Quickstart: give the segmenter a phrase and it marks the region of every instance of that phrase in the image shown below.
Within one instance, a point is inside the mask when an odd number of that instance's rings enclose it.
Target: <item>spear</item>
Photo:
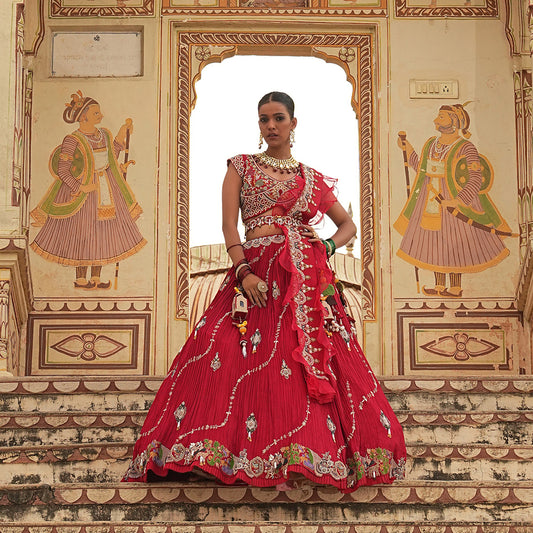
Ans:
[[[410,196],[411,190],[410,185],[409,166],[407,157],[406,146],[406,139],[407,135],[405,131],[401,131],[397,133],[400,138],[402,147],[402,152],[404,165],[406,184],[407,194],[407,198],[411,197]],[[415,278],[416,279],[417,293],[420,293],[419,268],[416,266],[414,266]]]
[[[129,160],[130,129],[132,122],[132,118],[126,118],[126,125],[127,126],[126,133],[125,143],[124,158],[124,163],[120,165],[120,169],[122,173],[124,179],[126,182],[127,174],[127,169],[130,164],[135,164],[135,160]],[[115,268],[114,289],[117,290],[118,286],[119,262],[116,262]]]

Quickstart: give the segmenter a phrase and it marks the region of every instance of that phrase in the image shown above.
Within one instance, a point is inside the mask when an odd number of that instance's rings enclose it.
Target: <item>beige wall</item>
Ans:
[[[61,121],[64,105],[78,89],[98,100],[105,116],[101,124],[115,133],[129,116],[134,122],[130,156],[137,164],[128,168],[128,181],[144,212],[136,224],[148,242],[142,250],[120,263],[118,290],[82,291],[73,287],[74,268],[61,266],[29,252],[35,309],[28,328],[30,351],[22,351],[21,359],[29,358],[25,371],[34,374],[83,372],[94,373],[163,374],[187,335],[186,301],[176,284],[181,278],[186,242],[176,229],[186,219],[180,154],[188,138],[179,126],[180,108],[189,104],[179,100],[176,40],[180,31],[263,32],[370,34],[374,53],[371,73],[354,68],[354,76],[371,76],[374,89],[372,110],[374,233],[372,267],[375,317],[367,319],[362,337],[367,355],[376,372],[386,374],[506,373],[531,372],[531,362],[522,354],[529,349],[529,334],[523,334],[514,298],[520,272],[519,239],[505,239],[511,255],[485,272],[463,275],[463,298],[427,298],[416,292],[413,267],[395,255],[402,238],[392,227],[405,202],[405,176],[401,152],[396,143],[398,130],[405,130],[417,152],[434,132],[433,121],[440,104],[473,101],[466,108],[472,120],[470,141],[490,160],[495,172],[490,196],[513,231],[518,231],[515,123],[513,95],[513,60],[505,33],[504,5],[499,6],[500,17],[466,17],[457,3],[457,16],[425,18],[396,16],[393,2],[389,2],[387,18],[376,1],[374,15],[349,10],[346,16],[331,12],[302,15],[257,13],[162,10],[161,2],[156,2],[154,14],[138,9],[136,15],[123,16],[116,6],[116,16],[99,16],[93,13],[39,11],[39,2],[30,2],[26,8],[36,21],[42,15],[46,32],[31,66],[34,72],[31,194],[29,207],[33,209],[53,181],[48,169],[49,154],[75,126]],[[144,74],[136,78],[53,78],[50,73],[52,30],[118,30],[126,28],[142,29],[144,36]],[[49,326],[63,325],[65,339],[81,321],[85,320],[85,333],[104,334],[130,345],[117,355],[82,361],[50,349],[51,340],[61,336]],[[14,94],[11,78],[0,80],[0,97],[3,104],[0,153],[2,209],[0,226],[4,235],[18,225],[19,210],[8,206],[10,151]],[[418,335],[427,340],[454,335],[468,330],[471,352],[486,340],[498,346],[489,354],[464,361],[432,355],[415,343]],[[408,98],[409,79],[459,80],[459,98],[454,100]],[[1,3],[2,37],[12,35],[13,3]],[[420,269],[421,285],[433,284],[433,273]],[[4,71],[13,65],[12,55],[0,57]],[[114,264],[103,268],[103,278],[113,277]],[[204,66],[193,58],[191,77]],[[276,48],[263,46],[260,53],[276,54]],[[338,49],[319,48],[323,53],[338,54]],[[39,230],[30,228],[29,243]],[[211,49],[217,54],[232,47],[215,48]]]

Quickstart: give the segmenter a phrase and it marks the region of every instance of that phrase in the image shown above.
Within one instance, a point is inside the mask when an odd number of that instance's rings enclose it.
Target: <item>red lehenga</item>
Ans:
[[[318,483],[332,485],[347,493],[362,485],[391,482],[403,477],[405,469],[405,447],[402,429],[365,358],[356,338],[356,332],[346,314],[322,243],[310,243],[299,231],[301,225],[313,222],[337,200],[321,173],[303,165],[294,177],[287,181],[273,179],[261,170],[253,156],[241,155],[231,159],[242,179],[241,210],[246,229],[274,223],[284,234],[252,239],[244,244],[244,252],[254,272],[267,282],[269,288],[267,306],[262,309],[249,304],[246,333],[242,336],[232,319],[232,304],[237,284],[233,267],[228,273],[218,293],[174,361],[150,409],[135,448],[125,481],[147,481],[149,471],[159,477],[201,469],[229,485],[240,480],[255,486],[270,486],[282,483],[294,472]],[[322,301],[327,297],[330,313]]]

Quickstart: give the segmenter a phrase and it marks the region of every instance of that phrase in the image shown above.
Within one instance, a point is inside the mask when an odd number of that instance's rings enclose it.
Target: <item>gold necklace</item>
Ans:
[[[278,159],[268,155],[266,152],[255,154],[260,163],[264,165],[269,166],[274,169],[274,171],[278,170],[282,173],[287,172],[287,173],[296,171],[299,167],[299,163],[292,156],[287,159]]]

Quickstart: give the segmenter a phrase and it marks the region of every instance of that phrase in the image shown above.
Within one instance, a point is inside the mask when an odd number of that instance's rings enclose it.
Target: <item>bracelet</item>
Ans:
[[[226,250],[228,253],[230,249],[237,246],[241,246],[241,247],[243,246],[242,243],[237,243],[235,244],[234,244],[226,248]]]
[[[238,278],[240,270],[241,270],[244,268],[250,268],[250,267],[247,261],[244,259],[245,260],[241,260],[237,265],[235,269],[235,274],[237,278]]]
[[[239,270],[239,271],[236,275],[237,279],[242,283],[242,282],[247,275],[252,273],[252,271],[251,267],[247,264],[242,266],[244,267],[243,268]]]
[[[244,280],[248,275],[253,273],[251,269],[249,269],[244,271],[244,274],[241,275],[239,281],[242,283]]]
[[[332,256],[335,253],[336,249],[336,245],[333,239],[329,238],[330,239],[322,240],[322,242],[326,249],[326,253],[328,258]]]

